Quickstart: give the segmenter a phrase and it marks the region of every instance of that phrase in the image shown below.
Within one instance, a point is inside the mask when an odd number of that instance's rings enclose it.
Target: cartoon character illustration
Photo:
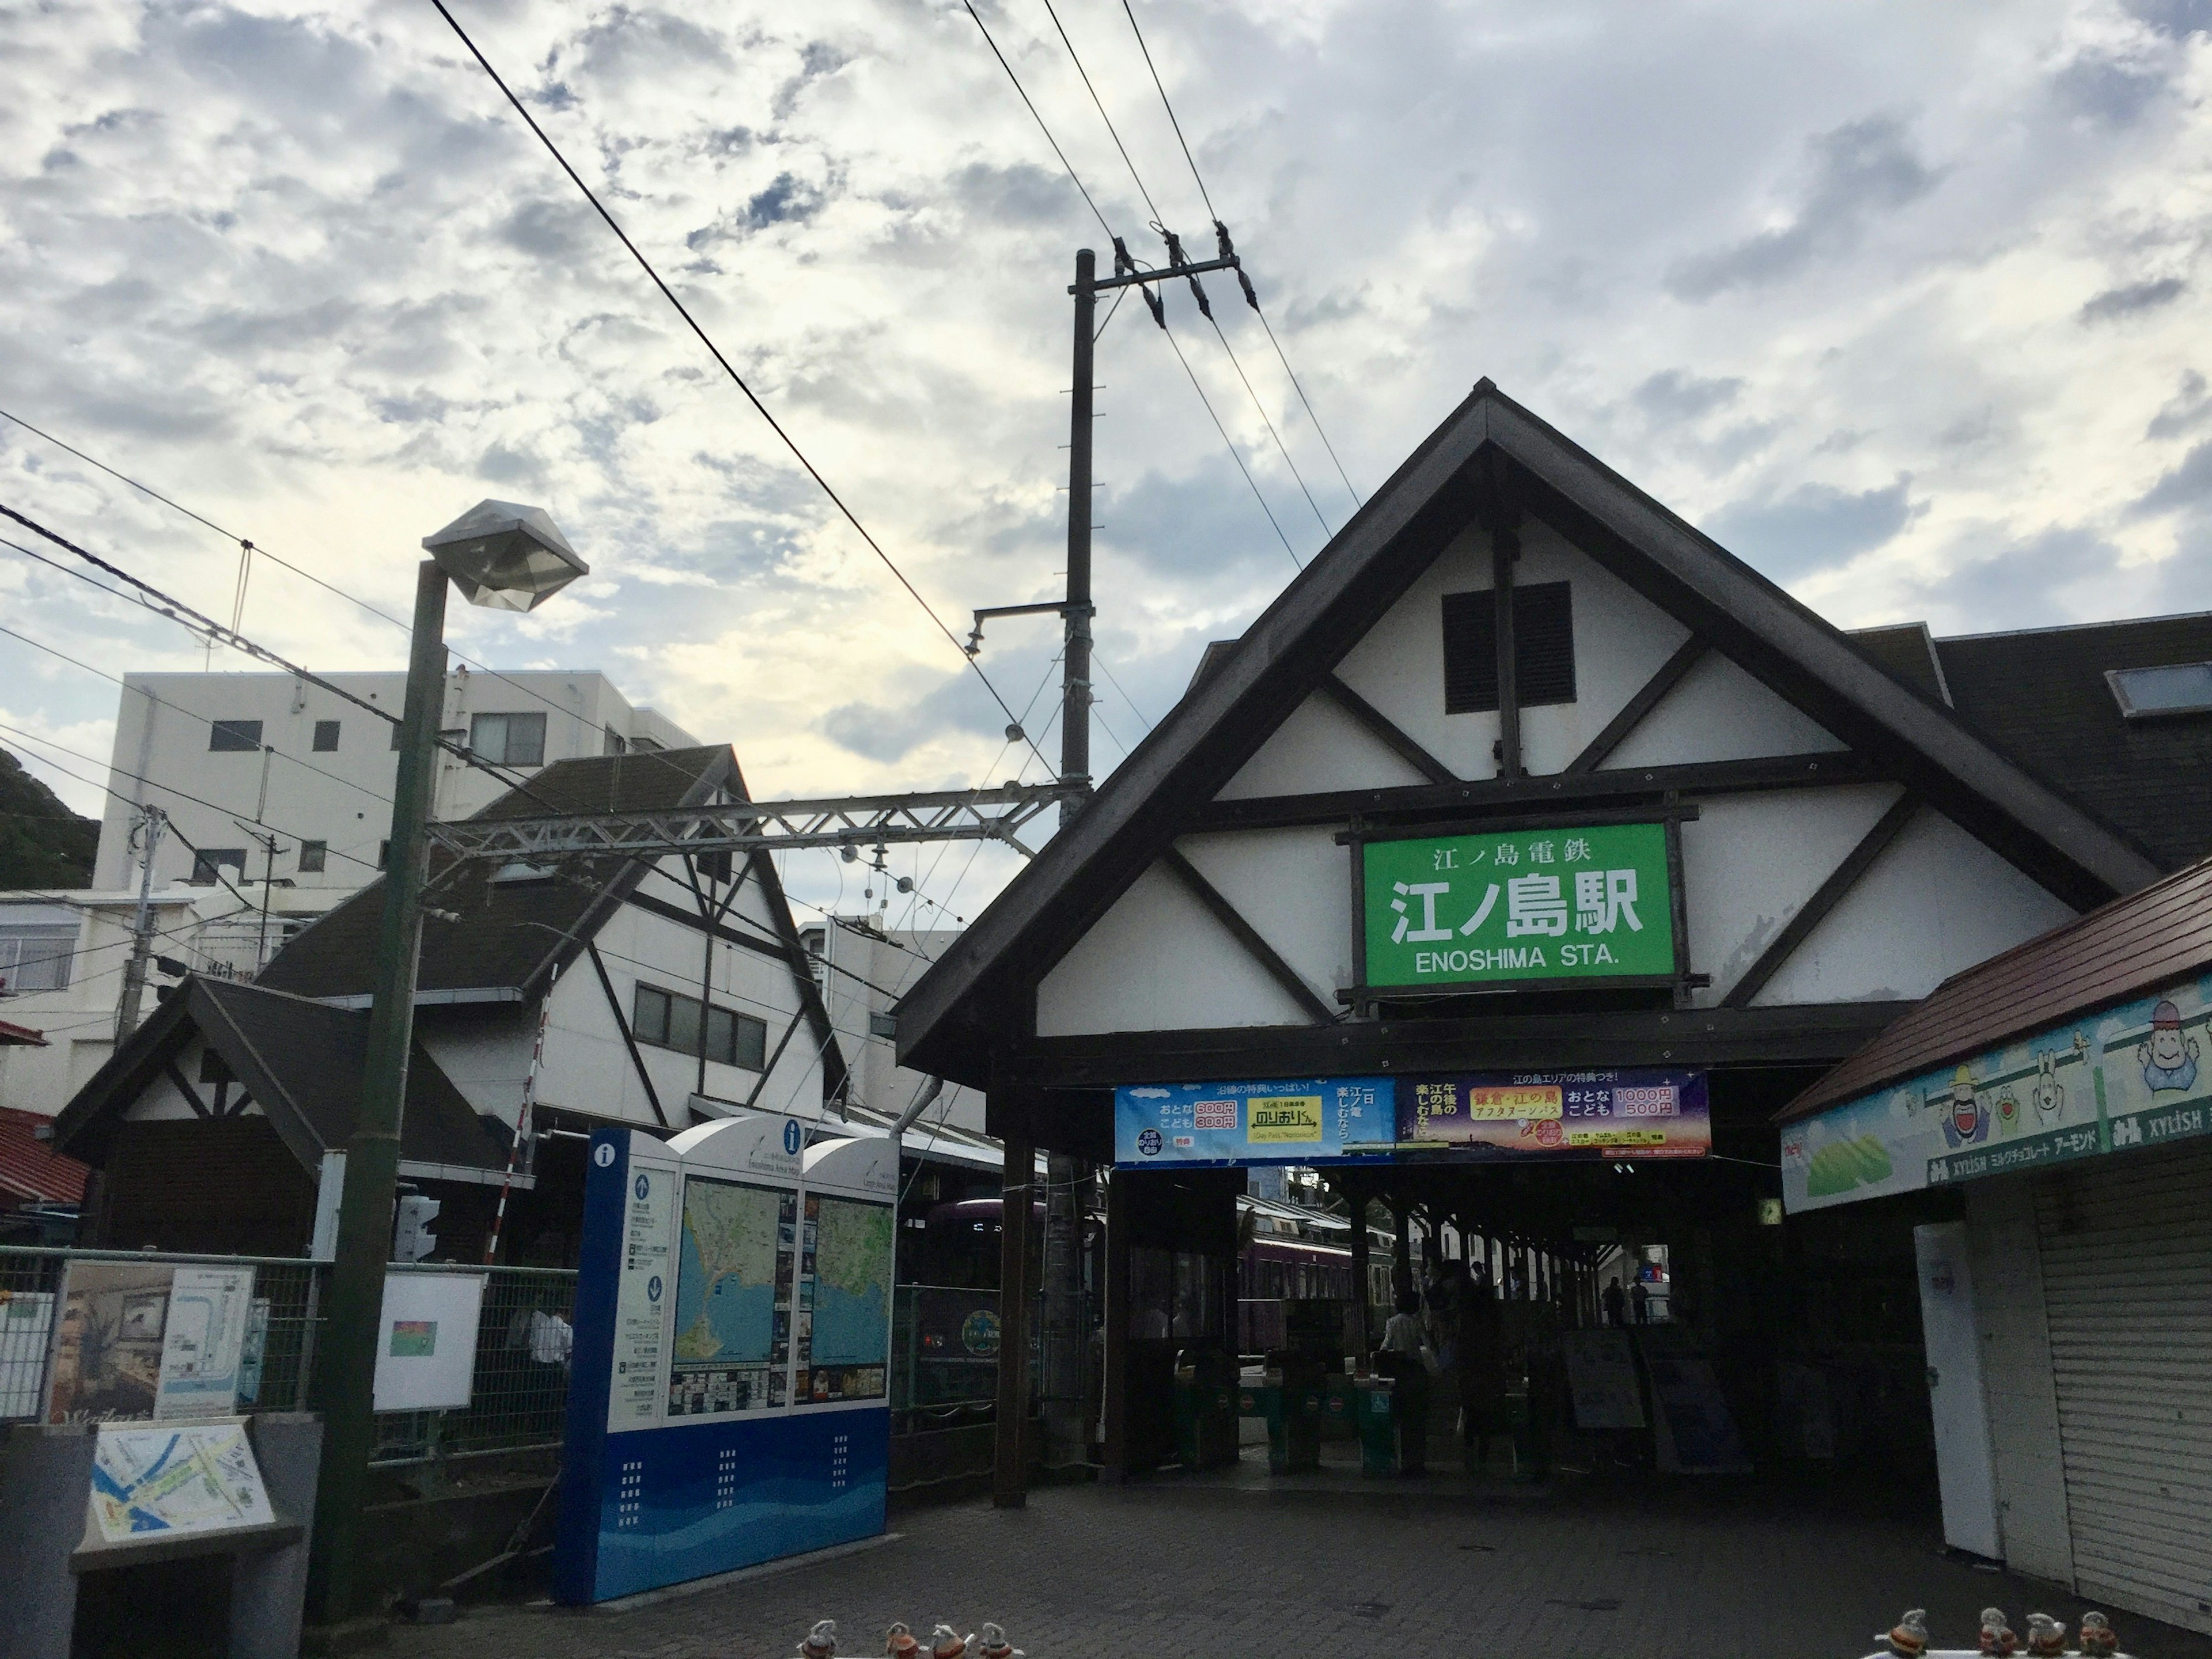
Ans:
[[[1953,1149],[1980,1142],[1986,1137],[1990,1121],[1988,1108],[1978,1097],[1968,1066],[1962,1064],[1956,1070],[1949,1097],[1948,1109],[1942,1125],[1945,1139]]]
[[[2066,1096],[2065,1089],[2055,1079],[2054,1070],[2057,1055],[2055,1052],[2046,1052],[2038,1057],[2038,1076],[2029,1092],[2039,1121],[2047,1124],[2056,1121],[2063,1114]]]
[[[2021,1114],[2020,1103],[2014,1090],[2008,1087],[2000,1091],[1995,1105],[1996,1120],[2001,1135],[2009,1136],[2015,1133],[2020,1126]]]
[[[2136,1049],[2146,1085],[2152,1091],[2188,1091],[2197,1080],[2199,1046],[2195,1039],[2183,1035],[2179,1008],[2171,1000],[2162,1000],[2154,1006],[2149,1037]]]

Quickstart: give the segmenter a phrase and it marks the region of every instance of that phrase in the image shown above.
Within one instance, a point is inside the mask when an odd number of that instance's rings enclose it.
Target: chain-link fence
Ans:
[[[236,1399],[241,1413],[307,1408],[328,1263],[295,1259],[0,1247],[0,1421],[143,1417],[154,1412],[173,1291],[179,1272],[212,1269],[226,1276],[251,1272],[249,1310]],[[447,1275],[482,1279],[472,1369],[465,1406],[379,1414],[376,1463],[394,1466],[559,1446],[564,1430],[576,1273],[562,1269],[392,1265],[393,1276]]]

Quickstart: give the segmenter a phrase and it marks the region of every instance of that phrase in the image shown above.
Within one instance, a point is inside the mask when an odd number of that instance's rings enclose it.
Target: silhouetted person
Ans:
[[[1608,1281],[1603,1292],[1602,1300],[1607,1324],[1614,1327],[1621,1327],[1625,1322],[1626,1297],[1620,1282],[1617,1279]]]
[[[1639,1326],[1649,1322],[1650,1291],[1640,1279],[1633,1287],[1630,1297],[1632,1306],[1634,1322]]]

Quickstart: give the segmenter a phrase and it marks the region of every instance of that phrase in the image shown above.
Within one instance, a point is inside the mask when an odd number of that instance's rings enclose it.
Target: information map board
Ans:
[[[898,1143],[878,1135],[807,1141],[821,1127],[766,1113],[702,1125],[665,1143],[630,1130],[600,1130],[590,1144],[555,1588],[561,1601],[589,1604],[880,1533],[884,1527]]]

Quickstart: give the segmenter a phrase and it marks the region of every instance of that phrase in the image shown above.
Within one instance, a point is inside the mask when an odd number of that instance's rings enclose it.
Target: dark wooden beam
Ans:
[[[670,1127],[670,1121],[662,1108],[611,977],[594,942],[589,942],[586,950],[635,1073],[659,1123],[665,1127]]]
[[[1316,993],[1299,975],[1178,849],[1170,847],[1162,854],[1162,862],[1316,1023],[1333,1023],[1337,1018],[1335,1010]]]
[[[1565,1069],[1640,1066],[1722,1066],[1831,1065],[1851,1054],[1914,1005],[1907,1000],[1746,1008],[1665,1009],[1498,1016],[1482,1018],[1401,1018],[1299,1026],[1136,1032],[1038,1039],[999,1059],[993,1081],[1053,1090],[1046,1110],[1062,1109],[1057,1090],[1135,1084],[1373,1073],[1395,1074],[1504,1069]]]
[[[1578,775],[1595,771],[1705,654],[1709,647],[1702,638],[1693,635],[1680,646],[1565,769],[1567,773]]]
[[[1895,801],[1801,907],[1787,924],[1722,1000],[1722,1006],[1738,1010],[1751,1007],[1754,998],[1899,835],[1921,804],[1908,792]]]
[[[1500,727],[1498,776],[1516,779],[1523,775],[1516,636],[1515,568],[1521,548],[1515,521],[1502,517],[1492,527],[1494,635]]]
[[[714,939],[781,961],[787,960],[787,950],[776,940],[703,917],[670,902],[635,890],[623,896],[623,902],[691,930],[709,935]]]
[[[1103,1299],[1102,1485],[1120,1485],[1127,1480],[1129,1455],[1127,1412],[1131,1280],[1131,1219],[1127,1182],[1116,1173],[1107,1177]]]
[[[752,1091],[744,1103],[748,1111],[755,1107],[793,1035],[805,1017],[805,1010],[802,1007],[794,1012],[774,1051],[768,1058]]]
[[[1182,834],[1342,823],[1357,816],[1370,823],[1390,819],[1512,812],[1524,815],[1555,806],[1565,810],[1640,797],[1660,799],[1673,792],[1685,797],[1863,782],[1887,776],[1884,768],[1869,757],[1843,750],[1688,764],[1473,781],[1450,785],[1423,785],[1212,801],[1192,809],[1181,827]]]
[[[1456,775],[1334,672],[1322,680],[1319,688],[1363,727],[1434,783],[1449,784],[1461,781]]]
[[[204,1120],[220,1115],[210,1111],[207,1105],[173,1059],[165,1062],[163,1069],[169,1079],[183,1096],[195,1115]]]

